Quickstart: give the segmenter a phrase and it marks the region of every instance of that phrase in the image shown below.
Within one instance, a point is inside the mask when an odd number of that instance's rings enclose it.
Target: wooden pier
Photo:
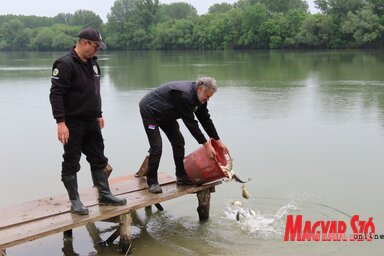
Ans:
[[[6,249],[17,245],[58,233],[64,232],[64,241],[72,238],[72,229],[99,221],[108,221],[119,223],[119,228],[105,241],[112,244],[116,238],[120,237],[119,246],[122,253],[129,251],[131,244],[131,234],[130,229],[132,220],[131,215],[132,211],[142,208],[150,207],[155,204],[161,210],[160,203],[175,198],[185,195],[195,193],[197,194],[198,202],[197,212],[201,221],[209,219],[210,193],[215,191],[215,186],[221,184],[220,180],[199,186],[178,186],[175,181],[175,177],[163,173],[159,173],[159,181],[164,192],[160,194],[153,194],[148,192],[146,185],[146,181],[144,177],[134,177],[134,175],[123,176],[109,180],[111,190],[114,195],[122,198],[126,198],[128,204],[121,206],[98,206],[98,193],[96,188],[90,188],[79,192],[83,204],[87,206],[90,211],[89,215],[82,216],[70,213],[70,203],[66,194],[49,197],[17,205],[6,207],[0,209],[0,255],[6,255]]]

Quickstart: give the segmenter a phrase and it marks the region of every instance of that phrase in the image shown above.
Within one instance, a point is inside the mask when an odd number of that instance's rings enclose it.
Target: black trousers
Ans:
[[[179,123],[175,120],[165,125],[158,125],[153,118],[146,116],[142,114],[143,123],[148,139],[150,145],[148,166],[147,181],[148,185],[158,183],[158,169],[162,153],[162,140],[160,132],[160,129],[165,133],[172,146],[174,162],[175,162],[175,173],[177,177],[185,177],[187,176],[185,171],[183,162],[185,154],[185,143],[184,138],[180,130]]]
[[[97,119],[91,120],[86,120],[75,118],[66,118],[66,124],[69,130],[69,139],[68,143],[64,145],[64,150],[62,166],[62,176],[71,175],[77,173],[80,169],[80,160],[82,152],[86,155],[86,159],[89,163],[92,171],[105,168],[109,160],[104,155],[104,144],[100,126]]]

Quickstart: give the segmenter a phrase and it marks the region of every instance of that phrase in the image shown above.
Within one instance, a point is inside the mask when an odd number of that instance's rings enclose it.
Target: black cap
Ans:
[[[91,28],[86,28],[79,32],[78,37],[83,39],[87,39],[96,42],[100,48],[105,49],[106,49],[106,46],[102,40],[101,34],[95,29]]]

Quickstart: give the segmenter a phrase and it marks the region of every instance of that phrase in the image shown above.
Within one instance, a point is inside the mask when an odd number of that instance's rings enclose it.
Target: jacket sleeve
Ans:
[[[49,98],[51,104],[53,117],[55,118],[57,123],[65,121],[65,117],[64,98],[68,89],[70,85],[70,77],[71,71],[69,67],[65,63],[57,61],[53,64],[52,71],[51,82],[51,86]]]
[[[183,92],[177,91],[172,91],[171,94],[172,99],[177,108],[180,112],[181,116],[181,118],[186,126],[187,128],[195,139],[197,140],[199,144],[203,144],[208,141],[207,140],[202,132],[199,127],[198,122],[195,118],[193,110],[193,106],[190,104],[188,100],[183,98],[182,93]]]
[[[216,140],[219,140],[220,139],[217,132],[213,122],[210,116],[209,112],[207,108],[207,103],[206,103],[199,107],[195,113],[202,126],[210,138],[212,138]]]

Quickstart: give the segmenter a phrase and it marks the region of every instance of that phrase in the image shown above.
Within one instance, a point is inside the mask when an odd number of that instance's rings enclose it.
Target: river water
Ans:
[[[367,221],[372,218],[376,234],[384,234],[384,208],[382,201],[384,173],[384,51],[286,51],[131,52],[105,52],[98,54],[102,72],[102,84],[103,108],[106,125],[103,131],[107,155],[114,170],[111,176],[116,177],[136,172],[149,148],[138,110],[138,102],[151,88],[171,80],[193,80],[200,76],[208,75],[217,79],[219,90],[209,102],[210,112],[222,140],[229,147],[234,163],[234,169],[240,177],[253,179],[246,185],[252,197],[247,200],[242,198],[240,183],[230,182],[220,185],[212,195],[210,220],[204,224],[198,221],[196,196],[191,195],[163,203],[164,212],[139,210],[133,229],[132,255],[377,255],[382,252],[384,240],[352,242],[348,237],[353,233],[351,217],[358,214],[360,220]],[[56,126],[52,117],[48,97],[50,85],[51,64],[61,53],[1,52],[0,57],[0,111],[1,129],[0,160],[1,166],[0,207],[65,193],[60,177],[62,147],[56,138]],[[302,216],[303,220],[320,221],[337,221],[346,223],[348,241],[284,241],[287,215]],[[62,254],[62,235],[58,234],[7,249],[8,255],[49,256]],[[117,243],[104,249],[94,245],[86,227],[74,229],[74,247],[77,255],[119,255]],[[164,147],[160,170],[173,175],[174,169],[170,145],[164,136]],[[79,186],[84,188],[92,185],[88,163],[82,158],[82,169],[79,173]],[[186,153],[193,152],[199,145],[180,122],[186,141]],[[106,239],[111,233],[111,224],[95,223],[102,232],[101,238]]]

